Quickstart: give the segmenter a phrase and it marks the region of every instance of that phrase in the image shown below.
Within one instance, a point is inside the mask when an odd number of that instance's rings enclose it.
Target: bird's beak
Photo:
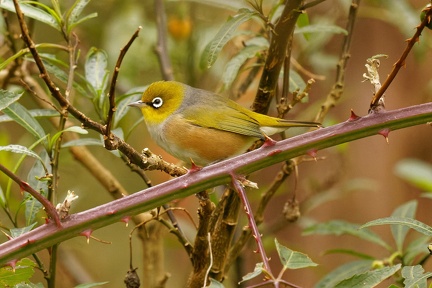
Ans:
[[[141,108],[145,106],[146,104],[146,103],[140,100],[133,102],[129,104],[128,105],[128,106]]]

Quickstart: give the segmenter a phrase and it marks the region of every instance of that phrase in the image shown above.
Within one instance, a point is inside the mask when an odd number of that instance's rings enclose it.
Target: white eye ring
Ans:
[[[163,104],[163,101],[161,97],[157,97],[153,98],[153,99],[151,103],[152,107],[158,109],[156,108],[160,108]]]

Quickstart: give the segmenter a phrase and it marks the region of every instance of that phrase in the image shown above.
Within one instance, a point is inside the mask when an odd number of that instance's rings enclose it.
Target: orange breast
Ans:
[[[192,159],[196,164],[202,166],[243,153],[256,139],[252,137],[238,134],[221,130],[192,125],[179,115],[175,115],[167,121],[162,129],[163,133],[163,143],[158,144],[172,155],[188,163]]]

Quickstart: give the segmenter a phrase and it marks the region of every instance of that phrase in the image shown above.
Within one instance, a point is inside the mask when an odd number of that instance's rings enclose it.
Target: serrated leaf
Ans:
[[[354,275],[354,276],[339,283],[334,288],[344,288],[348,287],[353,288],[374,287],[379,284],[387,278],[391,276],[397,272],[401,267],[401,263],[396,265],[382,268],[366,272],[362,274]]]
[[[30,225],[22,228],[14,228],[10,229],[10,235],[12,238],[16,238],[22,235],[23,235],[28,232],[31,231],[36,224],[37,223],[34,223]]]
[[[392,214],[393,218],[394,217],[415,218],[416,208],[417,210],[417,202],[416,200],[412,200],[398,207]],[[401,225],[392,225],[391,230],[393,237],[395,240],[398,251],[402,252],[404,241],[409,229],[408,227]]]
[[[415,186],[425,191],[432,191],[432,165],[420,160],[414,159],[405,159],[400,161],[399,161],[395,167],[394,172],[396,175]]]
[[[386,218],[382,218],[375,220],[369,222],[361,226],[360,229],[367,227],[383,225],[403,225],[413,229],[423,234],[428,236],[432,236],[432,227],[429,226],[424,223],[417,220],[411,218],[397,217],[388,217]]]
[[[262,273],[264,269],[263,264],[261,261],[260,263],[256,263],[254,270],[254,271],[249,273],[242,277],[242,279],[238,284],[242,283],[242,282],[250,280],[256,277]]]
[[[3,109],[3,112],[24,128],[34,136],[38,139],[45,138],[45,133],[42,127],[21,104],[15,102],[8,106],[7,108]]]
[[[307,255],[300,252],[294,251],[282,245],[275,238],[275,243],[278,254],[282,264],[283,265],[285,269],[299,269],[301,268],[317,266],[318,264],[314,263]]]
[[[89,138],[80,138],[82,139],[78,139],[72,140],[63,144],[62,147],[63,148],[81,146],[99,146],[103,147],[104,145],[103,141],[101,139]]]
[[[0,111],[4,109],[10,105],[18,100],[23,94],[23,92],[19,93],[18,93],[11,91],[0,89]]]
[[[238,26],[252,18],[257,12],[242,7],[236,15],[228,19],[228,20],[221,28],[212,40],[208,44],[204,50],[201,59],[200,64],[201,68],[206,69],[210,68],[216,60],[220,52],[225,45],[232,37],[234,33]]]
[[[340,266],[334,270],[329,273],[315,285],[315,288],[334,288],[336,284],[346,279],[350,278],[354,275],[363,273],[369,270],[372,266],[373,260],[358,260],[360,261],[355,261],[344,264]]]
[[[37,7],[28,4],[22,3],[20,3],[20,7],[24,15],[31,18],[41,22],[49,25],[59,31],[61,31],[61,28],[58,21],[54,16],[47,12]],[[0,2],[0,8],[2,8],[15,13],[15,7],[12,0],[3,0],[1,1]]]
[[[19,283],[24,282],[28,282],[35,272],[34,268],[36,265],[34,262],[27,258],[24,258],[17,262],[14,271],[11,267],[7,266],[0,268],[0,287],[16,287]]]
[[[415,266],[407,266],[403,267],[401,273],[402,273],[402,277],[405,279],[403,283],[405,288],[427,288],[427,279],[432,276],[432,272],[430,272],[424,273],[424,269],[421,265],[417,265]]]
[[[20,154],[22,154],[33,157],[37,159],[42,162],[44,162],[43,161],[39,155],[26,147],[21,145],[12,144],[10,145],[4,146],[0,146],[0,151],[6,151],[15,153]]]
[[[325,33],[342,34],[347,35],[348,33],[346,30],[340,27],[335,25],[330,25],[318,24],[316,25],[312,24],[306,26],[295,29],[294,34],[299,34],[320,33]]]
[[[348,234],[371,242],[379,245],[388,249],[392,248],[376,234],[369,230],[362,230],[360,225],[351,223],[344,221],[338,220],[334,220],[324,223],[320,223],[307,228],[303,231],[305,235],[315,234],[328,235],[336,235],[336,236]]]
[[[74,287],[76,288],[87,288],[96,287],[107,284],[108,283],[109,283],[107,280],[106,282],[101,282],[93,283],[81,284]]]
[[[247,46],[243,49],[227,63],[225,71],[223,74],[222,80],[224,84],[224,89],[228,89],[236,78],[242,65],[246,62],[245,61],[255,56],[259,52],[265,49],[265,47],[253,45],[249,45],[251,46]]]

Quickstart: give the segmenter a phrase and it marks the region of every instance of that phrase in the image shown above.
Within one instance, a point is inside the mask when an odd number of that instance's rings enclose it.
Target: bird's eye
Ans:
[[[161,107],[163,105],[163,101],[161,97],[155,97],[152,101],[151,103],[152,107],[156,109]]]

